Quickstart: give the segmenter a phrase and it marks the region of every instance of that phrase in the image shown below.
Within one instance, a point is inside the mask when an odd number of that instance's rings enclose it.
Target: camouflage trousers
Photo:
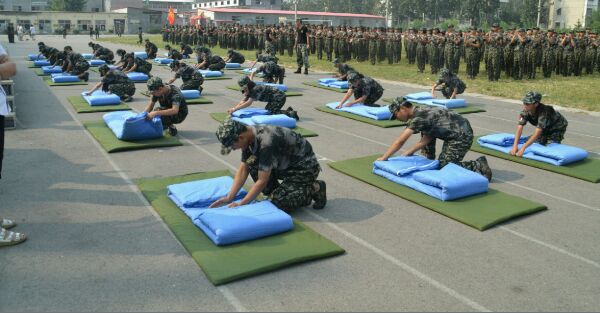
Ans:
[[[265,41],[265,53],[271,55],[271,56],[275,56],[276,52],[275,51],[275,46],[274,48],[273,42],[267,41]]]
[[[273,98],[270,100],[264,108],[270,112],[270,114],[280,114],[281,112],[282,107],[285,105],[287,96],[282,92],[276,92],[273,94]]]
[[[449,163],[453,163],[467,169],[478,173],[482,173],[482,165],[477,161],[463,161],[464,157],[471,147],[473,139],[473,135],[463,137],[459,140],[448,141],[444,141],[441,152],[438,158],[440,168],[442,168]],[[436,149],[436,139],[434,138],[431,142],[422,148],[421,154],[429,159],[435,159]]]
[[[132,81],[128,83],[124,84],[112,84],[108,86],[108,91],[113,94],[117,95],[123,100],[131,96],[133,96],[136,90],[135,85]]]
[[[428,56],[427,53],[426,46],[419,43],[417,46],[416,55],[418,71],[422,73],[424,71]]]
[[[161,116],[161,120],[163,128],[163,129],[167,129],[170,125],[171,126],[175,124],[178,124],[184,121],[188,114],[188,110],[181,110],[181,107],[179,111],[176,115],[165,116]],[[153,111],[159,111],[164,109],[158,108],[157,108]]]
[[[90,66],[88,62],[87,61],[85,62],[77,62],[73,67],[71,70],[70,74],[73,75],[78,75],[82,74],[88,70]]]
[[[217,63],[211,64],[207,68],[211,71],[220,71],[225,68],[225,62],[221,62]]]
[[[454,90],[448,86],[444,86],[440,91],[441,91],[444,97],[448,99],[451,97]],[[464,88],[463,90],[458,89],[456,95],[461,94],[464,92]]]
[[[186,81],[184,81],[180,88],[182,90],[199,90],[201,93],[203,89],[202,85],[204,81],[203,78],[201,79],[190,79]]]
[[[262,193],[269,198],[275,206],[284,211],[288,211],[310,205],[313,199],[314,192],[314,185],[321,169],[318,164],[315,166],[298,170],[291,170],[284,173],[272,173],[266,186]],[[258,179],[258,166],[248,164],[250,177],[256,182]]]
[[[550,142],[559,143],[561,143],[564,138],[564,134],[566,133],[567,125],[565,125],[565,127],[560,129],[554,130],[551,132],[542,132],[541,136],[535,141],[538,143],[543,144],[541,145],[546,145]]]
[[[296,57],[297,65],[299,67],[305,66],[308,70],[309,66],[309,52],[306,44],[297,44],[296,52],[297,58]]]
[[[108,62],[106,63],[110,63],[114,58],[114,54],[112,52],[106,55],[101,55],[96,58],[99,59]]]
[[[280,67],[279,71],[276,72],[271,74],[270,75],[265,73],[263,77],[263,82],[270,83],[274,83],[283,84],[284,82],[285,72],[285,68],[281,67]]]
[[[152,64],[148,62],[144,62],[137,66],[135,71],[143,73],[147,75],[151,73],[150,72],[152,68]]]
[[[466,62],[467,74],[470,78],[474,78],[478,75],[480,63],[479,52],[478,50],[472,48],[468,48],[466,51],[466,58],[465,56]]]
[[[367,97],[363,102],[364,105],[369,106],[380,106],[375,104],[381,97],[383,94],[383,89],[381,88],[377,89],[373,89],[374,92],[368,96]],[[354,89],[354,93],[353,94],[355,98],[356,99],[357,99],[363,96],[363,95],[360,89]]]
[[[556,65],[555,64],[556,56],[554,48],[548,48],[543,51],[542,60],[542,68],[543,76],[547,78],[551,77],[552,72],[553,72]]]
[[[494,47],[489,47],[486,50],[487,54],[487,58],[486,67],[489,81],[498,81],[500,76],[501,64],[501,57],[500,55],[502,51],[500,48]]]

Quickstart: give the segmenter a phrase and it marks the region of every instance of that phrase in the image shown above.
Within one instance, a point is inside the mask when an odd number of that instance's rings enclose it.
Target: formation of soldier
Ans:
[[[401,61],[403,48],[408,64],[416,64],[418,72],[425,72],[427,66],[432,74],[437,74],[443,67],[457,74],[463,62],[466,66],[467,77],[474,78],[479,75],[480,69],[485,70],[490,81],[497,81],[503,72],[507,77],[517,80],[524,79],[535,79],[538,73],[547,78],[554,75],[571,76],[589,75],[600,71],[600,36],[588,29],[559,34],[552,29],[544,31],[537,28],[504,30],[497,24],[493,24],[490,31],[485,32],[481,29],[472,28],[467,31],[456,31],[452,24],[445,31],[437,28],[408,29],[404,31],[400,28],[378,28],[313,25],[309,25],[309,53],[319,59],[349,61],[395,64]],[[173,26],[162,28],[162,40],[174,44],[217,46],[224,49],[247,50],[255,50],[274,55],[284,55],[293,56],[296,36],[296,30],[293,24],[282,24],[276,25],[241,25],[235,24],[205,27],[199,26]]]

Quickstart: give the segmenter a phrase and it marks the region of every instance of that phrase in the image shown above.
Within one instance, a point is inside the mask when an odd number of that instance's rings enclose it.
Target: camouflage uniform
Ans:
[[[273,42],[273,37],[272,30],[270,29],[266,29],[264,33],[265,53],[275,56],[275,48]]]
[[[502,64],[501,63],[504,45],[503,41],[503,37],[500,33],[496,32],[490,32],[488,38],[488,43],[486,46],[487,59],[486,66],[489,81],[497,81],[500,77],[501,68]]]
[[[289,129],[275,126],[243,126],[241,123],[228,119],[219,128],[216,134],[219,141],[223,144],[222,153],[228,153],[238,136],[249,127],[251,128],[255,136],[255,141],[242,151],[241,161],[248,167],[249,174],[256,183],[260,171],[270,171],[269,180],[262,193],[270,199],[273,204],[282,210],[288,211],[309,205],[314,199],[316,204],[319,192],[315,192],[315,185],[318,181],[324,193],[324,182],[317,180],[321,168],[309,142],[298,134]]]
[[[301,68],[303,65],[307,70],[309,67],[309,52],[307,46],[309,44],[308,42],[304,43],[302,42],[306,41],[306,33],[311,34],[310,29],[303,25],[301,28],[296,30],[296,34],[297,46],[296,50],[297,58],[296,60],[298,68]],[[304,36],[302,40],[299,37]]]
[[[90,66],[86,59],[80,54],[78,53],[72,52],[68,54],[67,59],[68,64],[72,65],[70,74],[73,75],[78,75],[82,74],[88,70]]]
[[[152,64],[140,58],[136,57],[135,56],[134,62],[137,66],[136,67],[136,72],[140,72],[149,75],[152,68]]]
[[[555,63],[556,59],[556,52],[558,44],[557,38],[553,35],[549,37],[544,41],[544,47],[542,55],[542,70],[544,78],[549,78],[554,70],[556,65]]]
[[[442,69],[442,75],[438,78],[437,85],[443,84],[441,91],[446,98],[450,98],[455,88],[457,89],[457,95],[463,93],[466,88],[466,84],[455,74],[449,75],[448,76],[444,75],[445,71]]]
[[[332,62],[333,55],[332,57],[333,49],[334,35],[333,31],[329,30],[328,30],[325,35],[324,44],[324,48],[327,60]]]
[[[158,50],[157,46],[153,43],[149,41],[147,41],[145,45],[145,52],[147,53],[148,57],[148,59],[152,59],[156,58]]]
[[[251,99],[255,101],[267,102],[265,109],[269,111],[271,115],[272,114],[278,114],[282,113],[281,108],[285,105],[286,101],[286,97],[285,93],[275,88],[268,86],[261,85],[263,86],[255,86],[250,90],[245,93],[246,97],[244,100],[247,101]]]
[[[133,96],[136,90],[134,82],[129,79],[127,75],[118,70],[109,70],[103,78],[102,76],[102,89],[103,91],[112,93],[119,96],[123,100]]]
[[[257,69],[257,73],[264,72],[263,81],[269,83],[273,83],[277,82],[282,85],[284,80],[285,74],[285,68],[281,66],[277,65],[277,62],[270,61],[265,63]]]
[[[107,63],[111,63],[113,61],[114,57],[114,53],[109,49],[104,47],[100,47],[100,48],[96,50],[95,57],[98,59],[106,61]]]
[[[479,71],[480,61],[480,54],[481,46],[479,36],[470,34],[467,38],[465,45],[466,63],[467,71],[467,75],[472,79],[476,77]],[[474,44],[479,44],[479,48],[472,45]]]
[[[428,58],[427,51],[428,38],[426,34],[421,33],[416,36],[416,55],[418,71],[422,74],[424,72],[426,63]]]
[[[182,90],[198,90],[202,93],[203,87],[202,86],[204,79],[200,72],[194,68],[183,63],[181,63],[180,67],[175,74],[175,78],[181,78],[183,82],[180,88]]]
[[[240,53],[236,51],[231,51],[228,53],[229,59],[230,57],[229,62],[234,63],[238,63],[243,64],[245,61],[245,57]]]
[[[343,81],[345,81],[347,80],[347,76],[349,72],[356,72],[356,70],[347,64],[346,63],[342,63],[338,65],[337,66],[339,76],[338,78]]]
[[[357,87],[352,87],[355,100],[363,96],[366,96],[366,99],[361,103],[368,106],[379,106],[375,104],[380,98],[383,94],[384,89],[378,82],[373,79],[369,77],[364,77],[360,79]]]
[[[520,114],[519,120],[518,124],[525,126],[528,122],[534,126],[541,129],[542,132],[540,136],[536,141],[542,145],[546,145],[550,142],[561,143],[564,137],[568,124],[567,120],[551,106],[540,103],[541,97],[540,93],[528,92],[524,98],[522,103],[538,103],[538,107],[534,113],[530,113],[524,110]]]
[[[436,149],[436,139],[440,139],[444,141],[441,153],[438,158],[441,169],[449,163],[454,163],[469,170],[483,174],[483,165],[478,161],[462,161],[464,157],[471,147],[473,140],[473,132],[470,124],[468,120],[455,112],[442,108],[424,106],[414,108],[414,114],[413,119],[409,120],[406,127],[412,130],[416,133],[433,137],[433,140],[421,149],[421,154],[429,159],[435,159]]]
[[[175,105],[179,105],[179,110],[177,115],[169,116],[161,116],[161,120],[163,125],[163,130],[174,124],[178,124],[184,121],[188,114],[187,104],[179,88],[173,85],[168,85],[165,87],[170,88],[170,93],[164,96],[160,97],[152,96],[152,103],[159,101],[159,107],[154,110],[157,111],[171,109]],[[164,85],[163,84],[161,79],[154,77],[149,80],[147,84],[150,90],[155,90],[157,85],[156,81],[160,81],[160,86]]]
[[[211,71],[220,71],[224,69],[226,64],[224,60],[219,56],[213,55],[206,57],[208,58],[205,67],[206,68]]]

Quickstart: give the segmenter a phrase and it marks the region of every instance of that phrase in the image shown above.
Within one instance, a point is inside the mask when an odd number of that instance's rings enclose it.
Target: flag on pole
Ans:
[[[170,25],[173,25],[175,22],[175,15],[172,7],[171,5],[169,11],[168,16],[168,20]]]

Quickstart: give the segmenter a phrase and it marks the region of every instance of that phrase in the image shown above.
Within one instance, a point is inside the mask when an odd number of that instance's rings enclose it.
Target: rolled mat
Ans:
[[[498,151],[480,146],[477,142],[477,138],[475,138],[470,150],[493,156],[518,163],[534,167],[556,173],[576,178],[594,183],[600,183],[600,159],[592,158],[588,157],[582,161],[561,166],[558,166],[543,162],[514,156]]]
[[[292,130],[297,133],[303,137],[314,137],[318,136],[318,134],[310,130],[301,127],[297,127]],[[210,116],[215,120],[219,122],[223,122],[227,116],[227,113],[210,113]]]
[[[192,222],[167,196],[167,186],[173,184],[228,175],[229,171],[218,171],[155,179],[141,179],[136,181],[139,189],[185,248],[214,285],[219,285],[286,267],[291,265],[338,255],[346,252],[342,248],[314,231],[299,221],[294,220],[294,229],[288,232],[251,241],[221,247],[214,245],[206,235],[198,228]]]
[[[320,88],[324,89],[341,93],[345,93],[349,90],[348,89],[334,88],[321,85],[317,84],[319,83],[315,81],[311,81],[309,82],[302,82],[302,84],[309,86]]]
[[[108,153],[118,152],[161,147],[181,146],[183,144],[175,137],[173,137],[168,134],[164,134],[163,138],[131,142],[132,141],[124,141],[117,139],[113,132],[108,128],[103,120],[99,120],[95,121],[84,121],[83,125]]]
[[[481,107],[473,105],[467,105],[466,107],[449,109],[452,111],[461,114],[467,114],[485,112],[487,111]],[[384,102],[392,103],[394,99],[385,98],[381,100],[385,101]],[[421,105],[416,103],[415,103],[417,105]]]
[[[331,109],[325,106],[316,107],[317,110],[328,113],[348,118],[362,122],[377,126],[384,128],[404,126],[407,123],[397,120],[376,120],[371,118],[365,117],[355,114],[337,110]]]
[[[62,86],[81,85],[87,85],[88,83],[83,81],[71,82],[56,83],[52,81],[50,77],[43,77],[44,81],[50,86]]]
[[[213,101],[203,96],[200,97],[195,99],[186,99],[186,104],[190,105],[197,104],[209,104],[213,103]],[[141,91],[140,94],[144,95],[144,96],[148,97],[152,96],[147,92],[149,91]]]
[[[131,110],[130,107],[122,103],[117,105],[95,106],[90,106],[85,99],[81,96],[70,96],[66,98],[73,107],[77,113],[86,113],[103,112],[118,111],[127,110]]]
[[[283,93],[285,93],[287,97],[298,96],[302,96],[303,94],[299,92],[289,91],[289,90],[285,92]],[[231,90],[239,91],[242,89],[238,86],[227,86],[225,87]]]
[[[494,189],[488,189],[487,193],[472,196],[451,201],[442,201],[420,192],[393,182],[372,173],[372,164],[380,155],[371,156],[329,163],[328,165],[336,170],[412,202],[482,231],[500,223],[522,216],[545,210],[547,206],[519,197],[510,195]]]

